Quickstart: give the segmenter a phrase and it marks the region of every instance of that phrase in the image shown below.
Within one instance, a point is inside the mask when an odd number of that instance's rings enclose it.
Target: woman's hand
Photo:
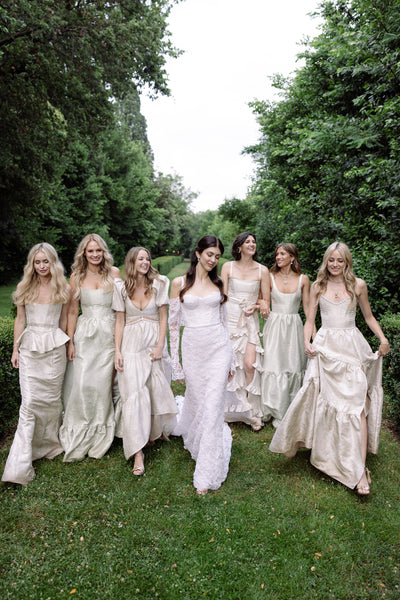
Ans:
[[[244,314],[247,316],[251,316],[257,309],[258,311],[258,305],[256,304],[252,305],[251,305],[243,309]]]
[[[228,377],[228,382],[229,382],[233,379],[235,371],[231,369],[229,372]]]
[[[11,362],[14,368],[19,368],[19,355],[18,348],[14,348],[13,351],[11,359]]]
[[[151,351],[150,356],[152,361],[160,360],[162,358],[163,352],[163,347],[159,347],[157,346]]]
[[[386,340],[385,340],[381,342],[381,343],[378,350],[378,356],[383,356],[389,353],[390,351],[390,346],[388,341]]]
[[[72,340],[69,340],[67,347],[67,357],[69,361],[70,361],[74,360],[75,356],[75,349],[74,344]]]
[[[268,303],[265,300],[259,299],[256,306],[259,310],[261,316],[266,319],[269,316],[270,312],[270,307]]]
[[[115,350],[115,369],[120,372],[124,371],[123,370],[123,359],[120,351],[119,350]]]
[[[305,349],[305,353],[307,357],[311,359],[316,357],[317,356],[317,352],[313,346],[310,342],[308,342],[304,344]]]

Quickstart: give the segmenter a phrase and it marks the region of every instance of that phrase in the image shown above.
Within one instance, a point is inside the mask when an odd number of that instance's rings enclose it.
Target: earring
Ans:
[[[294,260],[292,260],[291,263],[292,266],[294,264]]]
[[[239,255],[241,253],[241,249],[239,247],[238,251]]]

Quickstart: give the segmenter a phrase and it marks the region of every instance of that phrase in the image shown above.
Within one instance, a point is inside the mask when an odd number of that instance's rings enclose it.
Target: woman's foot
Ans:
[[[369,484],[371,483],[370,473],[368,469],[366,467],[361,478],[356,487],[356,488],[358,495],[362,495],[362,496],[371,494],[370,493],[370,488]]]
[[[132,471],[132,472],[135,476],[139,476],[143,475],[145,471],[144,462],[144,455],[142,451],[138,451],[135,455],[134,467]]]

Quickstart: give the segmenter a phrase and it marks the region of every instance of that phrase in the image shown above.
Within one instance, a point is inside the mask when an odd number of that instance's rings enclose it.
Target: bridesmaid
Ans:
[[[303,324],[298,313],[301,301],[306,318],[309,310],[310,284],[308,276],[301,273],[298,251],[295,245],[288,243],[282,243],[275,249],[275,263],[271,269],[271,288],[272,310],[264,326],[263,333],[264,356],[261,389],[263,420],[266,422],[273,418],[273,427],[277,427],[302,384],[306,365],[306,358],[303,345]]]
[[[344,243],[336,242],[329,246],[325,254],[315,282],[311,287],[310,305],[304,330],[304,349],[309,360],[303,384],[274,435],[270,447],[271,451],[294,456],[300,446],[311,448],[311,464],[349,488],[356,488],[358,495],[370,494],[370,479],[366,464],[367,450],[375,454],[378,450],[383,394],[381,382],[382,366],[382,356],[390,351],[389,344],[371,311],[366,284],[363,280],[355,277],[352,268],[352,257],[349,249]],[[379,351],[373,354],[369,345],[355,325],[356,306],[359,305],[366,323],[380,341]],[[311,344],[310,338],[313,332],[318,304],[320,308],[322,325]]]
[[[185,447],[196,462],[193,480],[194,485],[199,495],[205,495],[210,490],[217,490],[226,478],[228,473],[232,440],[230,428],[224,421],[224,409],[228,392],[226,388],[228,380],[233,376],[232,366],[233,355],[228,333],[224,320],[224,304],[227,298],[223,291],[223,284],[216,267],[224,249],[220,240],[214,236],[208,235],[200,239],[191,257],[190,267],[185,276],[174,279],[171,286],[170,317],[169,321],[171,352],[174,379],[181,380],[186,379],[186,390],[182,412],[177,426],[174,430],[174,435],[182,435]],[[182,353],[183,371],[179,361],[180,325],[184,326],[182,341]]]
[[[257,248],[255,235],[249,232],[244,232],[237,236],[232,245],[232,255],[235,261],[226,263],[222,266],[221,275],[224,286],[224,292],[228,295],[227,309],[227,324],[235,356],[236,372],[232,380],[228,385],[228,390],[235,393],[230,395],[228,404],[225,409],[225,418],[227,422],[239,421],[249,424],[254,431],[259,431],[262,426],[261,395],[262,348],[260,340],[258,312],[259,304],[263,300],[264,312],[269,312],[270,296],[270,282],[268,268],[255,261]]]
[[[122,433],[124,452],[127,460],[134,456],[133,474],[138,477],[145,473],[143,448],[149,441],[153,441],[161,437],[168,438],[176,422],[177,407],[170,386],[171,367],[166,342],[168,292],[169,280],[152,267],[150,254],[148,250],[142,247],[133,247],[127,254],[124,266],[125,282],[115,281],[113,307],[117,311],[115,330],[115,367],[118,372],[118,380],[122,404]]]
[[[64,418],[60,433],[60,439],[65,452],[64,463],[83,459],[87,455],[98,460],[105,454],[113,442],[115,425],[112,397],[112,383],[114,372],[114,336],[115,314],[111,307],[114,280],[121,277],[119,269],[113,266],[113,260],[106,243],[98,234],[89,234],[82,239],[76,251],[70,279],[72,295],[68,311],[67,332],[70,338],[68,345],[68,362],[63,390]],[[78,318],[80,305],[82,313]]]
[[[67,309],[70,293],[69,287],[64,276],[64,270],[55,249],[49,243],[39,243],[30,250],[22,279],[13,295],[13,299],[18,308],[14,326],[14,347],[11,359],[13,367],[18,368],[22,400],[19,415],[18,425],[1,480],[25,485],[33,480],[35,473],[32,462],[43,457],[53,458],[63,451],[58,436],[62,413],[61,390],[66,364],[65,343],[69,340],[65,332],[67,320]]]

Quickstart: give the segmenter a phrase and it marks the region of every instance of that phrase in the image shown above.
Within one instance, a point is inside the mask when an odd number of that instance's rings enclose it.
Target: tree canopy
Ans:
[[[274,246],[284,241],[291,241],[298,246],[303,263],[309,272],[314,274],[328,245],[335,240],[346,241],[354,254],[356,275],[367,279],[376,311],[399,310],[400,256],[399,232],[400,138],[400,0],[338,0],[323,2],[320,7],[323,23],[320,34],[308,44],[302,54],[305,63],[289,80],[275,75],[274,84],[281,94],[277,102],[256,101],[251,103],[260,127],[260,138],[257,144],[245,150],[256,160],[256,174],[248,199],[257,204],[259,216],[256,227],[264,260],[272,262]]]

